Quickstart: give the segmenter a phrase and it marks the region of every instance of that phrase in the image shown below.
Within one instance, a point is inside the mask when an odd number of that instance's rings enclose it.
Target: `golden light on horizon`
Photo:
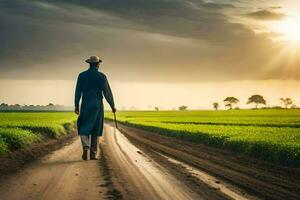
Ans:
[[[264,22],[262,32],[271,33],[269,38],[274,41],[277,46],[277,50],[273,57],[270,58],[269,62],[264,65],[264,69],[262,70],[261,74],[266,76],[266,75],[275,71],[280,71],[280,76],[284,79],[288,79],[293,76],[293,75],[297,70],[299,61],[300,45],[300,16],[298,13],[297,15],[287,12],[286,17],[280,20],[273,20]]]
[[[297,18],[297,19],[288,18],[280,21],[274,21],[269,23],[269,27],[271,31],[279,35],[278,38],[280,40],[288,41],[293,42],[300,42],[300,19]]]

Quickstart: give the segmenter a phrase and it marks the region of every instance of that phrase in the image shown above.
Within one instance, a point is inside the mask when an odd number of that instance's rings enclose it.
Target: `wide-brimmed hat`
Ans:
[[[97,56],[90,56],[90,58],[86,60],[85,61],[85,62],[90,63],[99,63],[103,61]]]

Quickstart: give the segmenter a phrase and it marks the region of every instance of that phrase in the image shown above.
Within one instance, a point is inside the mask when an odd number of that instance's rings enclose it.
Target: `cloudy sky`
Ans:
[[[0,0],[0,102],[27,104],[43,104],[50,102],[72,105],[74,82],[79,72],[87,68],[84,60],[91,55],[99,55],[103,60],[102,70],[107,74],[113,87],[119,107],[129,107],[133,106],[144,108],[152,106],[175,107],[181,104],[187,104],[194,108],[211,108],[211,101],[222,101],[223,97],[231,94],[244,99],[250,94],[259,92],[269,98],[270,105],[275,105],[281,95],[293,97],[300,105],[300,55],[300,17],[300,2],[296,0],[248,0],[124,0]]]

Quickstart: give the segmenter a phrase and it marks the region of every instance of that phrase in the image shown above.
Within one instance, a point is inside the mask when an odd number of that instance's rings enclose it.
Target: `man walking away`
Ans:
[[[103,95],[109,104],[114,114],[116,111],[112,93],[107,79],[105,75],[98,71],[101,62],[102,62],[98,56],[92,56],[85,61],[90,65],[89,69],[79,74],[76,86],[75,97],[75,113],[79,115],[77,122],[78,133],[80,136],[83,149],[82,159],[87,161],[88,150],[90,150],[90,160],[97,160],[96,156],[98,144],[98,137],[102,136],[103,128],[103,124],[104,112],[102,98],[103,100]],[[79,107],[80,98],[81,100],[81,106]]]

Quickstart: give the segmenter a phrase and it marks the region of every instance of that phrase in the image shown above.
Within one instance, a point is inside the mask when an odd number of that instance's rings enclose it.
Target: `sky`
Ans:
[[[269,106],[280,105],[279,97],[291,97],[300,106],[300,55],[300,17],[300,0],[255,0],[249,1],[241,0],[86,0],[0,0],[0,102],[26,104],[47,104],[51,102],[57,104],[72,105],[75,82],[79,72],[88,68],[84,60],[91,55],[99,55],[103,61],[101,69],[108,77],[114,93],[117,108],[151,109],[155,106],[171,110],[181,105],[187,105],[193,109],[208,109],[215,100],[221,103],[226,96],[237,96],[240,100],[239,107],[250,107],[244,104],[251,94],[261,94],[266,98]]]

